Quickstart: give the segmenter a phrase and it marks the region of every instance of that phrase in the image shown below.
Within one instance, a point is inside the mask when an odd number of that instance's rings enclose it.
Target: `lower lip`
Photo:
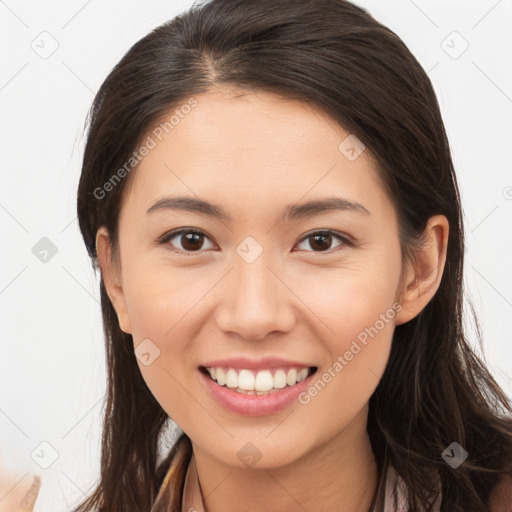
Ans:
[[[202,381],[220,404],[228,410],[234,413],[247,416],[261,416],[271,414],[283,409],[296,400],[299,394],[307,389],[310,383],[310,379],[314,374],[309,375],[307,378],[293,386],[287,386],[278,391],[273,392],[266,395],[251,395],[237,392],[225,386],[220,386],[213,380],[202,372],[199,371]]]

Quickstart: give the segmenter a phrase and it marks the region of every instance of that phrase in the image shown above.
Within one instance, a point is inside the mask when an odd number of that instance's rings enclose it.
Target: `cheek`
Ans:
[[[400,260],[382,253],[381,258],[368,258],[364,264],[359,264],[334,272],[332,278],[323,280],[321,288],[317,286],[310,296],[314,303],[312,309],[321,312],[320,317],[329,328],[329,333],[322,339],[330,358],[316,374],[311,385],[299,400],[305,406],[314,408],[318,421],[325,425],[329,425],[332,430],[323,434],[328,437],[358,413],[374,392],[385,369],[389,357],[397,312],[402,306],[394,301],[396,289],[400,275]]]
[[[207,319],[202,304],[208,292],[215,283],[211,271],[197,268],[173,268],[160,262],[133,258],[129,263],[123,266],[123,282],[126,304],[131,323],[135,354],[137,354],[147,347],[154,358],[150,365],[145,365],[139,356],[137,361],[143,377],[151,391],[160,403],[164,405],[168,413],[184,410],[182,404],[191,398],[181,385],[190,380],[190,373],[197,370],[191,356],[191,349],[201,327]]]
[[[310,388],[311,394],[304,401],[322,394],[318,399],[329,410],[329,402],[344,409],[353,407],[354,411],[367,401],[375,389],[386,366],[391,346],[397,312],[401,309],[401,305],[395,302],[396,289],[400,275],[400,261],[391,254],[381,253],[379,258],[370,257],[341,269],[334,269],[313,287],[313,280],[307,279],[304,284],[310,291],[308,297],[308,306],[317,313],[322,322],[328,329],[322,328],[322,341],[328,355],[328,359],[322,359],[323,366],[316,376],[317,386]],[[323,388],[330,389],[324,393]]]
[[[179,330],[193,318],[195,308],[211,286],[211,278],[204,269],[194,268],[174,268],[159,261],[145,261],[141,258],[139,262],[133,261],[131,265],[123,269],[123,282],[126,304],[132,327],[134,341],[146,338],[153,338],[162,342],[163,339],[175,339],[174,332]]]
[[[383,257],[379,260],[368,258],[343,268],[331,269],[327,271],[323,269],[302,279],[302,289],[297,293],[307,298],[307,304],[327,328],[322,331],[326,333],[325,341],[329,346],[329,354],[344,352],[353,340],[358,338],[364,342],[366,329],[374,326],[388,338],[392,332],[396,310],[401,308],[396,304],[393,308],[400,271],[400,262],[395,259]]]
[[[331,345],[332,361],[326,366],[317,371],[310,385],[298,398],[302,412],[302,416],[310,421],[314,421],[314,425],[322,425],[321,429],[316,428],[317,436],[317,442],[325,442],[346,429],[349,424],[357,418],[361,419],[361,414],[378,385],[386,366],[390,351],[393,329],[391,322],[382,329],[373,331],[369,327],[368,332],[362,331],[365,336],[364,342],[356,336],[339,339],[335,346]]]
[[[191,282],[190,277],[194,271],[182,272],[169,268],[163,269],[157,263],[124,268],[126,304],[132,327],[132,333],[137,362],[143,378],[151,392],[174,422],[180,426],[185,426],[192,423],[197,412],[190,407],[190,393],[188,389],[191,373],[195,368],[188,364],[191,342],[196,335],[194,330],[195,316],[200,310],[198,302],[209,287],[200,280]],[[151,364],[146,364],[140,355],[145,352],[150,352]]]

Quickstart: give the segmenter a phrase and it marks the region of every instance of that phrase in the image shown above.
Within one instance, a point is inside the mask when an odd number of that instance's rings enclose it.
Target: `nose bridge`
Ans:
[[[270,268],[274,268],[278,267],[280,263],[276,257],[277,250],[273,252],[269,237],[262,246],[253,236],[247,236],[236,248],[236,253],[233,258],[235,287],[240,289],[234,293],[241,298],[246,298],[248,303],[252,303],[254,307],[264,309],[270,307],[275,299],[279,282]],[[260,241],[262,237],[258,237]]]
[[[223,310],[219,322],[219,326],[222,330],[236,332],[247,339],[261,339],[271,332],[278,330],[284,331],[289,329],[293,322],[293,313],[288,302],[289,298],[284,285],[276,276],[277,272],[273,269],[278,267],[272,256],[272,251],[264,251],[253,261],[237,255],[234,259],[234,267],[231,273],[231,278],[224,288],[223,293]]]
[[[270,258],[262,256],[254,262],[249,264],[244,261],[239,261],[235,266],[235,276],[236,282],[235,286],[239,288],[238,294],[240,298],[245,298],[247,303],[252,303],[256,308],[265,309],[270,309],[279,293],[276,289],[278,284],[277,280],[273,272],[270,271],[271,265]]]

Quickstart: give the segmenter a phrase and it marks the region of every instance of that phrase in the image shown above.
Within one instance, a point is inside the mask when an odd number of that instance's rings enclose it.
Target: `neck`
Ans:
[[[193,445],[194,455],[205,508],[205,512],[221,512],[232,509],[234,503],[238,512],[247,512],[257,510],[272,512],[295,510],[351,512],[369,511],[376,491],[378,476],[377,465],[366,430],[367,410],[359,416],[338,435],[326,442],[315,447],[304,456],[285,466],[265,469],[251,469],[229,466],[215,459]]]

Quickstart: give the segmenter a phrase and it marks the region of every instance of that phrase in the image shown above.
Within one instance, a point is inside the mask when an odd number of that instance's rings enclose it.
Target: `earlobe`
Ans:
[[[96,246],[101,275],[106,291],[118,317],[119,324],[122,331],[131,335],[131,326],[126,305],[121,276],[121,270],[117,264],[112,260],[112,251],[109,234],[105,227],[100,227],[97,232],[96,237]]]
[[[424,243],[416,250],[414,262],[407,269],[402,292],[399,300],[403,309],[396,315],[396,326],[405,323],[419,314],[429,302],[438,290],[443,275],[446,258],[448,240],[449,226],[446,216],[440,215],[429,218],[424,234]]]

